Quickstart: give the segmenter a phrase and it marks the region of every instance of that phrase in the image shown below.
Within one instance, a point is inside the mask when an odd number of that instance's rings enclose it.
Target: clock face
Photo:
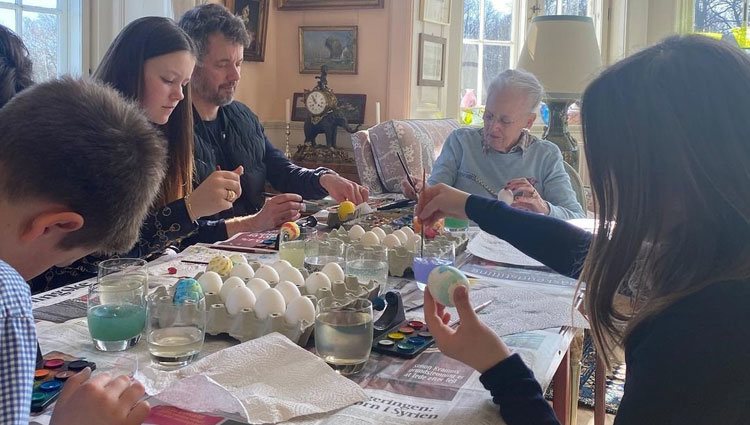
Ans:
[[[312,91],[308,96],[306,100],[306,106],[309,112],[314,115],[318,115],[324,112],[327,106],[327,101],[326,97],[322,92],[318,91]]]

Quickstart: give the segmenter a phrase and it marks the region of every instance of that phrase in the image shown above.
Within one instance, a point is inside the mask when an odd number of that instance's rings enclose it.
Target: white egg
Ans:
[[[512,204],[514,200],[514,196],[512,191],[508,189],[503,189],[498,192],[498,200],[505,203],[505,204],[510,205]]]
[[[379,245],[380,241],[380,239],[377,234],[371,231],[369,231],[364,233],[360,240],[360,243],[365,246],[375,246]]]
[[[255,305],[255,312],[257,317],[262,320],[266,319],[272,314],[285,314],[286,306],[284,298],[280,292],[272,287],[265,290],[257,297]]]
[[[204,293],[219,293],[222,287],[223,283],[221,276],[217,272],[209,271],[202,274],[198,280],[202,288]]]
[[[386,233],[382,228],[375,226],[377,227],[372,228],[371,231],[376,234],[378,235],[378,237],[381,241],[385,238],[386,234]]]
[[[251,309],[255,306],[256,298],[252,291],[248,288],[244,286],[238,286],[231,290],[225,303],[227,311],[230,315],[235,315],[242,311],[241,310],[246,308]]]
[[[405,234],[403,230],[397,230],[393,232],[392,235],[396,236],[402,244],[404,244],[408,241],[409,237]]]
[[[230,272],[230,276],[236,276],[246,280],[250,279],[254,277],[254,271],[250,265],[246,263],[236,263]]]
[[[422,236],[414,234],[416,235],[411,236],[407,245],[407,249],[411,250],[410,251],[414,252],[420,247],[421,241],[421,237]]]
[[[281,293],[287,305],[293,300],[301,296],[301,294],[297,286],[292,281],[284,280],[275,286],[275,289]]]
[[[348,233],[349,237],[352,241],[356,241],[360,239],[365,233],[364,229],[359,225],[354,225],[349,229]]]
[[[394,248],[399,247],[402,245],[398,237],[392,234],[388,234],[390,235],[386,235],[382,242],[386,247],[390,248]]]
[[[345,275],[344,271],[339,264],[334,262],[330,262],[325,265],[321,271],[329,278],[329,280],[333,282],[344,281]]]
[[[219,293],[221,300],[226,304],[229,294],[234,289],[238,287],[244,287],[245,285],[244,281],[238,277],[229,277],[223,284]]]
[[[229,258],[235,266],[238,264],[248,264],[248,260],[247,259],[244,255],[240,254],[231,254]]]
[[[400,229],[399,230],[405,234],[409,238],[415,235],[415,234],[412,228],[407,226],[405,226]]]
[[[269,283],[277,283],[280,281],[278,272],[270,266],[266,265],[261,265],[255,273],[254,277],[262,279]]]
[[[271,267],[280,273],[283,270],[287,268],[293,268],[292,264],[289,261],[285,260],[278,260],[272,264]]]
[[[331,281],[327,275],[321,272],[313,272],[307,279],[305,283],[305,287],[308,294],[313,295],[321,288],[331,288]]]
[[[289,281],[296,285],[304,285],[304,278],[300,270],[292,267],[289,267],[279,271],[279,282],[285,281]]]
[[[271,286],[266,281],[260,278],[255,277],[249,280],[246,285],[251,291],[255,294],[256,298],[266,289],[267,289]]]
[[[293,325],[304,321],[308,323],[313,323],[315,319],[315,307],[312,302],[308,297],[297,297],[288,304],[285,313],[285,321],[289,324]]]

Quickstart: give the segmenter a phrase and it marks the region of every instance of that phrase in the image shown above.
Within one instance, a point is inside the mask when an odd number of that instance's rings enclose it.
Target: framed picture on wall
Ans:
[[[426,22],[430,22],[445,25],[449,25],[450,23],[451,0],[421,0],[421,19]]]
[[[269,0],[225,0],[226,6],[233,13],[241,18],[244,23],[250,39],[250,45],[244,49],[244,60],[263,62],[264,60],[266,36],[267,32],[268,20]]]
[[[336,94],[338,105],[349,124],[364,124],[366,105],[366,94]],[[291,121],[304,121],[307,116],[308,112],[304,103],[304,93],[294,93],[293,98],[293,107],[291,117]]]
[[[373,8],[384,8],[384,0],[278,0],[278,10],[314,10],[337,9]]]
[[[419,40],[418,75],[417,85],[422,86],[432,86],[443,87],[445,79],[445,59],[447,39],[422,33],[419,33]]]
[[[322,65],[328,65],[328,74],[357,74],[358,44],[357,26],[340,26],[336,27],[318,26],[301,26],[299,30],[299,68],[301,74],[319,74]]]

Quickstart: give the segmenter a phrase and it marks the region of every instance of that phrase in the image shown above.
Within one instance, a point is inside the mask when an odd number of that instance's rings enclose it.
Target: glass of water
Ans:
[[[154,293],[149,298],[149,310],[146,334],[149,352],[153,361],[163,368],[176,368],[184,366],[195,360],[203,347],[206,322],[205,298],[201,296],[198,300],[190,298],[179,301],[175,300],[172,295],[164,295],[164,293]]]
[[[435,268],[442,265],[453,265],[455,262],[455,246],[453,242],[441,240],[425,241],[424,249],[420,256],[419,248],[415,254],[412,268],[414,272],[414,277],[420,290],[424,290],[427,283],[428,277],[431,271]]]
[[[90,333],[95,347],[102,351],[122,351],[137,344],[144,329],[146,318],[146,297],[148,276],[144,259],[120,258],[102,261],[98,267],[98,277],[96,282],[92,283],[89,287],[87,303],[87,320]]]
[[[305,242],[308,240],[312,240],[317,239],[317,229],[310,227],[300,227],[300,233],[298,237],[290,240],[284,231],[280,231],[279,236],[279,255],[280,259],[288,261],[294,268],[302,268],[304,264],[305,254]]]
[[[380,294],[384,293],[386,288],[389,268],[388,261],[388,248],[382,245],[376,246],[349,245],[346,249],[346,262],[345,273],[357,277],[360,284],[367,284],[372,280],[377,281],[380,285]]]
[[[373,315],[372,304],[368,299],[358,298],[337,299],[331,296],[318,301],[316,311],[315,330],[315,344],[318,355],[335,370],[342,375],[355,374],[363,369],[369,357],[373,339]]]
[[[304,266],[307,271],[311,273],[321,271],[326,264],[333,262],[337,263],[344,268],[345,266],[345,260],[344,255],[345,245],[342,240],[334,238],[329,238],[325,239],[309,239],[305,241],[305,253]]]

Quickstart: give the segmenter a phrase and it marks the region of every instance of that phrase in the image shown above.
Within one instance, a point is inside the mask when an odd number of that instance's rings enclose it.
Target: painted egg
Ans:
[[[186,278],[184,279],[180,279],[175,285],[173,301],[176,304],[182,304],[187,300],[192,300],[198,303],[203,296],[203,291],[199,282],[192,278]]]
[[[315,295],[319,289],[324,288],[331,289],[331,281],[325,273],[319,272],[313,272],[307,279],[305,283],[306,292],[311,295]]]
[[[289,241],[297,239],[300,235],[300,229],[298,224],[294,222],[285,222],[280,229],[280,235],[283,241]]]
[[[327,276],[331,282],[344,281],[345,275],[343,270],[339,264],[334,262],[329,262],[322,268],[321,272]]]
[[[304,278],[300,270],[292,267],[288,267],[278,272],[279,278],[279,282],[285,281],[289,281],[296,285],[304,285]]]
[[[221,255],[214,257],[210,260],[206,270],[215,272],[222,276],[228,276],[231,271],[233,264],[230,258],[226,256]]]
[[[349,229],[348,234],[349,238],[353,241],[357,241],[365,234],[365,230],[359,225],[354,225]]]
[[[251,291],[255,294],[256,298],[266,289],[267,289],[271,286],[265,280],[256,277],[249,280],[246,285]]]
[[[411,227],[405,226],[398,230],[400,230],[409,238],[415,235],[414,231]]]
[[[266,319],[272,314],[284,314],[286,308],[286,304],[282,295],[279,291],[273,288],[269,288],[265,290],[257,297],[254,309],[257,317],[262,320]]]
[[[393,232],[392,235],[397,237],[399,240],[401,244],[405,244],[408,240],[408,236],[401,230],[397,230]]]
[[[498,199],[508,205],[512,204],[514,200],[513,192],[507,189],[503,189],[499,191],[498,195]]]
[[[453,297],[455,289],[461,286],[469,287],[469,281],[463,273],[455,267],[449,266],[439,266],[431,271],[428,277],[428,281],[427,286],[433,298],[440,303],[446,306],[454,306],[454,301]]]
[[[382,242],[386,247],[390,248],[394,248],[399,247],[402,245],[400,241],[396,235],[390,234],[386,235]]]
[[[228,295],[228,298],[225,303],[227,311],[230,315],[235,315],[242,311],[244,308],[252,309],[255,305],[256,301],[256,297],[250,289],[244,286],[238,286],[231,290]]]
[[[281,272],[283,269],[287,268],[291,268],[293,267],[289,261],[285,260],[278,260],[271,264],[271,267],[275,269],[277,272]]]
[[[356,209],[356,205],[350,201],[344,201],[339,204],[338,210],[338,214],[339,220],[343,221],[347,220],[350,216],[354,214]]]
[[[275,289],[281,293],[287,305],[292,301],[297,298],[301,296],[300,291],[296,284],[287,280],[283,280],[275,286]]]
[[[219,293],[223,284],[221,276],[217,272],[209,271],[202,274],[198,280],[202,288],[204,293]]]
[[[261,265],[255,272],[254,277],[264,280],[269,283],[278,283],[280,281],[278,272],[270,266],[266,265]]]
[[[377,234],[371,231],[369,231],[364,233],[360,240],[361,244],[365,246],[376,246],[380,244],[380,239]]]
[[[244,282],[241,278],[237,277],[229,277],[224,283],[219,293],[221,300],[226,304],[229,294],[235,287],[245,286]]]
[[[312,302],[308,297],[297,297],[288,304],[285,313],[285,322],[292,325],[302,322],[313,323],[315,319],[315,307]]]
[[[371,231],[376,234],[378,235],[378,237],[381,241],[385,238],[386,234],[386,233],[382,228],[375,226],[377,227],[372,228]]]
[[[230,276],[234,276],[239,277],[246,280],[253,278],[255,274],[254,271],[250,265],[246,263],[238,263],[234,265],[234,266],[231,272],[230,271]]]
[[[230,260],[232,261],[234,265],[241,264],[248,264],[248,260],[247,259],[244,255],[240,254],[233,254],[229,256]]]

